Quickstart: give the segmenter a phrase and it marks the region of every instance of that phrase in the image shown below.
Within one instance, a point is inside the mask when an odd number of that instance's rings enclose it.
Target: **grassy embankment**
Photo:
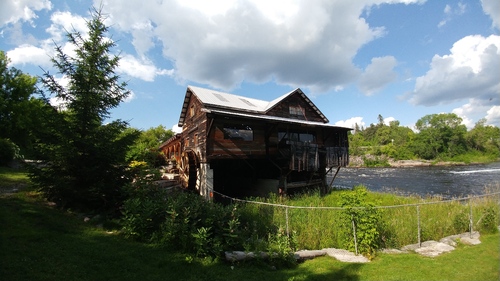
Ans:
[[[438,197],[398,196],[393,194],[369,192],[366,201],[378,206],[400,206],[396,207],[378,209],[381,217],[379,226],[385,248],[397,248],[418,242],[418,219],[420,217],[421,241],[432,240],[438,240],[444,237],[469,231],[469,215],[472,211],[473,230],[477,230],[482,233],[495,232],[500,224],[500,194],[492,196],[459,201],[444,201]],[[298,243],[301,249],[319,249],[331,247],[342,247],[342,239],[346,236],[342,232],[341,210],[301,209],[288,208],[288,227],[290,232],[296,231]],[[322,198],[318,193],[307,194],[293,199],[271,198],[267,202],[293,206],[330,207],[339,206],[342,193],[350,191],[336,191]],[[275,225],[286,227],[286,217],[285,208],[247,204],[246,207],[263,219],[270,221]],[[500,191],[500,183],[487,187],[487,193],[495,193]]]
[[[184,254],[168,252],[161,248],[124,239],[111,225],[97,226],[92,221],[85,223],[79,215],[55,210],[35,192],[27,189],[15,194],[0,196],[0,267],[0,274],[3,280],[430,280],[498,280],[500,267],[500,234],[481,235],[482,244],[475,246],[459,245],[455,251],[435,258],[428,258],[413,254],[395,255],[379,254],[370,264],[352,264],[340,262],[328,257],[319,258],[302,263],[293,268],[273,270],[261,263],[231,264],[222,261],[188,260]],[[0,172],[0,186],[27,182],[26,176],[21,173],[13,173],[3,168]],[[399,199],[395,196],[375,194],[384,203],[410,199]],[[296,204],[314,204],[315,196],[304,198]],[[442,212],[450,208],[443,207],[438,212]],[[316,233],[322,236],[329,234]]]

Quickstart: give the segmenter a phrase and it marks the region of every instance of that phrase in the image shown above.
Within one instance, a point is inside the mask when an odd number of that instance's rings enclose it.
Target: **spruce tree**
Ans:
[[[124,160],[127,150],[137,135],[124,133],[128,125],[125,121],[117,120],[111,122],[107,120],[110,116],[110,110],[118,106],[130,93],[115,71],[119,63],[119,57],[110,53],[115,44],[107,35],[108,28],[104,23],[105,18],[101,10],[93,8],[91,20],[87,21],[88,36],[76,31],[67,33],[67,39],[75,48],[74,56],[64,53],[61,46],[55,45],[56,54],[52,61],[59,74],[65,77],[69,83],[64,87],[50,72],[44,71],[42,82],[49,95],[53,96],[63,102],[63,107],[54,107],[57,117],[46,120],[52,129],[42,141],[42,152],[47,161],[46,165],[32,169],[32,180],[49,199],[57,203],[62,207],[103,212],[116,209],[123,200],[122,187],[126,181]]]

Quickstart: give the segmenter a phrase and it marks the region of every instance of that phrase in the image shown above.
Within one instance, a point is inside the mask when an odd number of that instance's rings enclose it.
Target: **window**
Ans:
[[[193,105],[191,105],[190,110],[190,115],[192,118],[195,114],[195,106]]]
[[[304,109],[299,106],[294,106],[290,105],[289,108],[290,119],[291,118],[305,120],[305,116]]]
[[[228,125],[224,126],[223,130],[224,134],[224,139],[237,140],[249,141],[253,141],[253,132],[252,128],[247,125],[241,124],[243,125]]]
[[[307,133],[287,132],[279,132],[278,134],[278,138],[280,141],[284,139],[285,140],[296,142],[310,143],[314,143],[316,142],[316,138],[314,133],[310,133],[306,132]]]

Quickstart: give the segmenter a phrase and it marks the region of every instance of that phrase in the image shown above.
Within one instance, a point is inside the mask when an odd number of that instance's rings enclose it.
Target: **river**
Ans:
[[[442,166],[420,167],[390,168],[342,168],[339,172],[332,185],[343,188],[349,188],[361,184],[366,186],[370,191],[395,193],[405,195],[416,194],[422,196],[432,195],[441,196],[446,198],[459,197],[465,197],[469,195],[478,195],[486,193],[486,186],[498,186],[500,183],[500,161],[495,163],[460,166]],[[333,176],[330,175],[327,179],[329,184]]]

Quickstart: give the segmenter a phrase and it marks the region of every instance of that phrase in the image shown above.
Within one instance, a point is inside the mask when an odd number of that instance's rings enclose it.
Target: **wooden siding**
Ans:
[[[296,92],[285,99],[268,112],[266,115],[273,116],[288,118],[304,120],[319,122],[324,122],[323,118],[304,100],[300,93]],[[291,116],[290,111],[290,107],[296,107],[300,108],[303,112],[303,117],[297,116]]]
[[[255,122],[244,120],[218,119],[220,118],[214,120],[208,139],[207,148],[207,158],[212,159],[250,158],[261,158],[266,156],[266,148],[264,131],[262,126]],[[252,141],[240,139],[230,139],[225,137],[223,128],[237,126],[241,126],[243,125],[250,127],[253,133]]]
[[[206,158],[206,152],[207,118],[202,105],[195,95],[191,95],[187,110],[182,136],[184,140],[183,147],[183,151],[193,151],[195,152],[199,162],[205,162]]]

